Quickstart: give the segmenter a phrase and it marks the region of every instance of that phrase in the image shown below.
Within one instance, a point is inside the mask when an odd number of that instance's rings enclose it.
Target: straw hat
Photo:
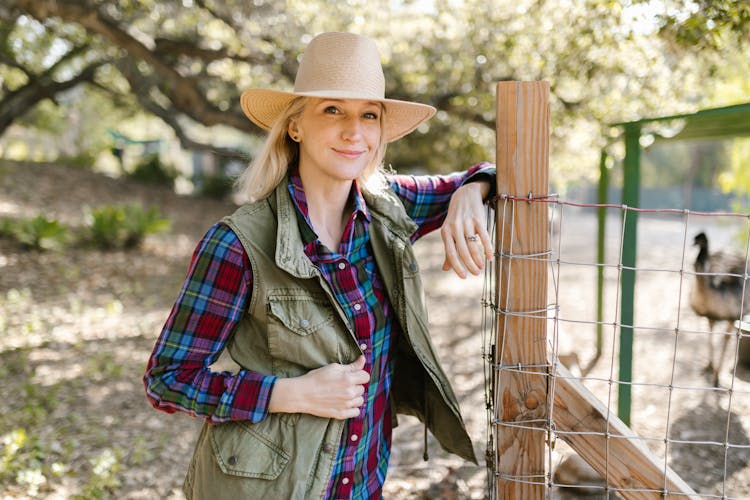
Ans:
[[[269,130],[277,118],[292,100],[299,96],[305,96],[329,98],[360,99],[381,102],[384,107],[384,132],[389,143],[411,132],[420,124],[434,115],[436,110],[428,105],[385,98],[385,81],[376,44],[372,39],[359,35],[348,33],[329,32],[318,35],[308,45],[298,69],[293,92],[254,88],[244,91],[241,96],[241,107],[248,118],[262,128]]]

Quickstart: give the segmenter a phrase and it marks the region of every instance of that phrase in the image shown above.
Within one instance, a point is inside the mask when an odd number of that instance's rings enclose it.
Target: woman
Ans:
[[[475,462],[472,445],[465,429],[453,391],[437,359],[427,331],[422,289],[411,243],[441,225],[446,254],[443,270],[453,269],[460,277],[479,273],[494,251],[486,228],[483,202],[489,195],[496,171],[485,163],[458,174],[427,177],[384,175],[380,170],[386,143],[408,134],[436,112],[431,106],[384,98],[384,76],[375,43],[369,38],[347,33],[325,33],[311,40],[298,70],[293,93],[250,88],[240,99],[245,114],[255,123],[270,131],[263,151],[245,172],[240,185],[250,202],[211,228],[196,248],[185,283],[151,355],[144,381],[148,398],[155,408],[168,412],[183,411],[205,419],[184,486],[187,498],[380,498],[388,464],[392,431],[397,412],[417,415],[445,449]],[[236,372],[210,370],[224,349],[240,367]]]

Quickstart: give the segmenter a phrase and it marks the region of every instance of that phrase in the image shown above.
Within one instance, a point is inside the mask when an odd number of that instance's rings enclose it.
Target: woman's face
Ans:
[[[372,163],[380,142],[382,108],[380,103],[364,100],[310,98],[300,118],[290,122],[288,129],[289,135],[297,138],[300,145],[299,165],[301,172],[322,176],[324,181],[350,181],[357,178]]]

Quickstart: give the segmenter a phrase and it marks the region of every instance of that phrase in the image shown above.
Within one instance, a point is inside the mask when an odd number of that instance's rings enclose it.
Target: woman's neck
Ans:
[[[300,175],[304,189],[308,208],[308,215],[313,228],[321,242],[334,252],[338,251],[342,236],[351,208],[347,206],[350,196],[352,181],[334,182],[336,183],[322,182],[320,177],[305,178],[301,170]]]

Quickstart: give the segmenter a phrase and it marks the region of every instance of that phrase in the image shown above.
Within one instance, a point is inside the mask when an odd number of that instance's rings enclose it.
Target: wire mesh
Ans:
[[[739,213],[714,213],[669,209],[643,209],[614,204],[567,203],[554,196],[518,198],[500,194],[488,219],[491,233],[499,235],[495,266],[488,266],[484,279],[482,332],[487,423],[488,498],[498,498],[498,480],[545,485],[546,498],[562,499],[577,498],[585,491],[591,498],[676,497],[737,499],[750,497],[750,360],[740,359],[741,347],[750,341],[750,334],[737,322],[728,321],[720,331],[693,307],[696,281],[716,283],[732,279],[740,285],[729,292],[745,297],[749,277],[747,266],[750,241],[750,215]],[[572,436],[604,435],[584,429],[566,430],[555,426],[555,404],[549,404],[545,418],[515,422],[503,421],[502,400],[497,390],[499,378],[509,373],[541,373],[547,377],[548,402],[554,401],[557,380],[575,379],[596,395],[605,407],[607,424],[616,419],[618,388],[627,384],[632,391],[632,429],[637,440],[657,458],[664,476],[660,487],[643,487],[635,481],[626,487],[608,484],[600,478],[610,476],[612,461],[610,443],[623,437],[606,433],[601,454],[605,458],[601,475],[577,462],[569,443]],[[514,311],[498,302],[498,277],[513,270],[512,261],[522,259],[545,262],[548,268],[547,307],[531,311]],[[548,364],[501,364],[504,334],[498,331],[499,316],[546,317],[548,342]],[[498,435],[511,427],[539,430],[547,435],[546,474],[510,475],[498,471]],[[540,203],[548,206],[550,234],[548,250],[532,254],[514,254],[513,241],[503,241],[508,224],[515,225],[515,206],[519,203]],[[697,271],[691,237],[700,231],[709,235],[709,255],[741,243],[745,271],[713,269]],[[635,314],[632,326],[619,322],[623,271],[635,272]],[[633,330],[633,379],[619,380],[618,352],[623,327]],[[630,216],[638,219],[637,265],[622,265],[626,221]],[[607,251],[602,262],[596,259],[596,214],[602,210],[606,213]],[[596,271],[604,272],[604,316],[595,318]],[[667,469],[673,470],[695,493],[670,490]],[[713,385],[712,374],[702,373],[710,360],[718,366],[719,385]],[[715,342],[727,339],[731,347],[723,356],[712,347]],[[599,328],[605,348],[598,356],[593,346]],[[512,294],[514,280],[527,279],[523,276],[512,276],[501,284]],[[570,462],[582,471],[578,474],[563,473]],[[740,320],[747,312],[742,299],[735,319]],[[572,375],[560,375],[559,365],[566,366]]]

